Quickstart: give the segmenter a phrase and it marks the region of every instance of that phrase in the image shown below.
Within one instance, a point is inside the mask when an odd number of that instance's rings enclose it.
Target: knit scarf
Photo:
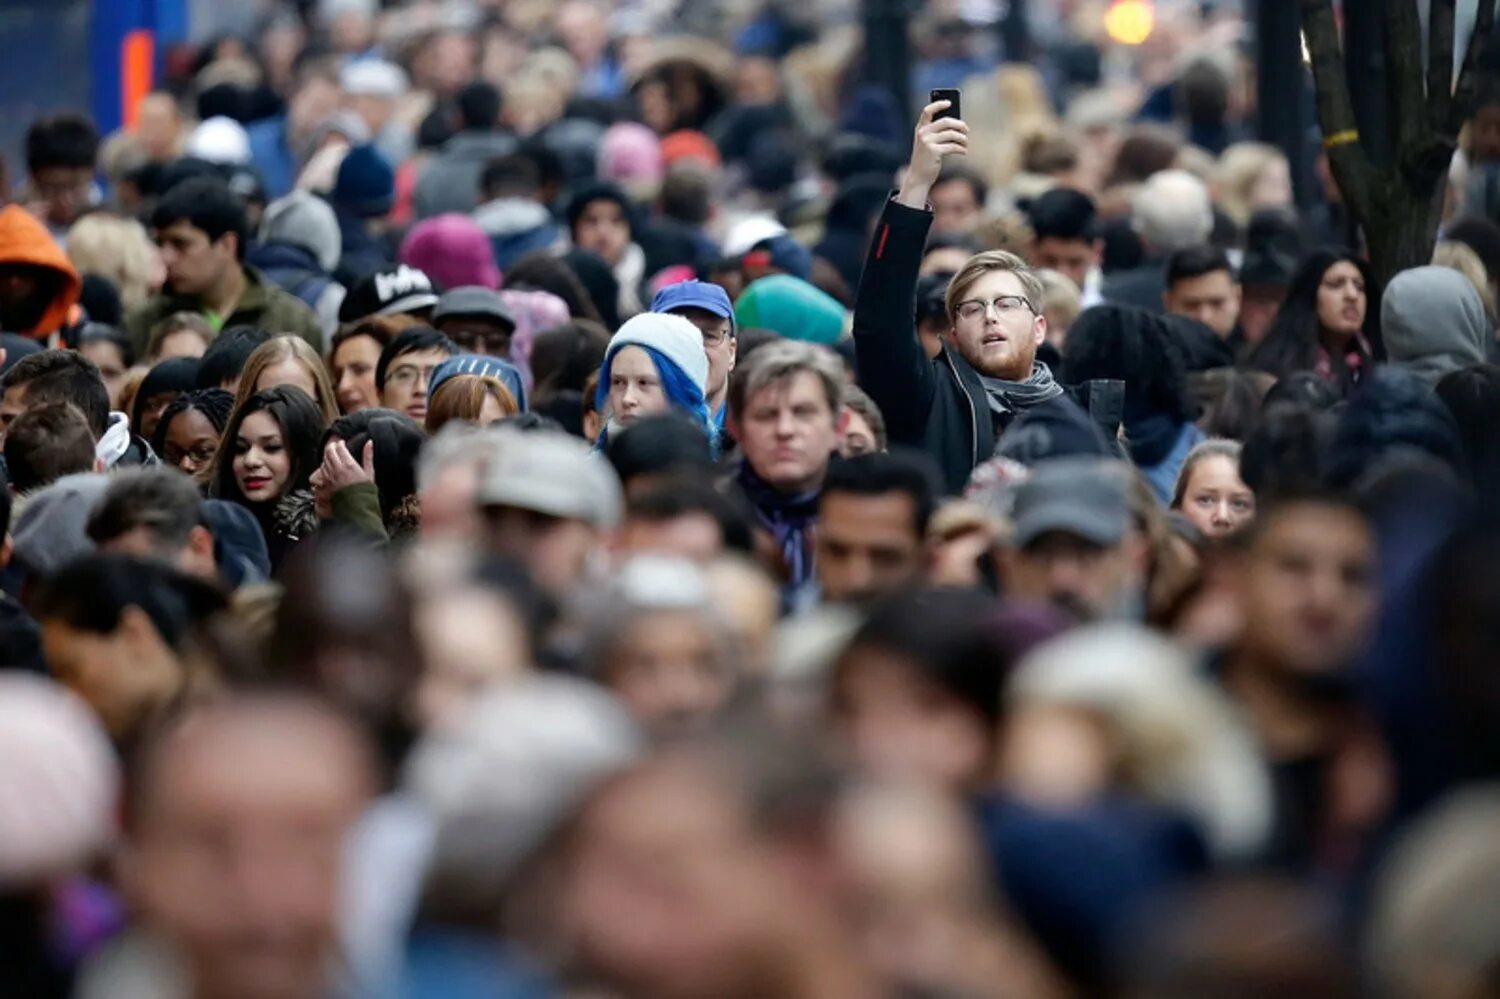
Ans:
[[[798,495],[788,495],[777,490],[758,476],[748,461],[742,461],[736,478],[759,522],[772,536],[788,569],[788,592],[792,593],[812,583],[817,578],[811,530],[816,521],[821,489]]]
[[[1063,389],[1055,380],[1050,370],[1044,363],[1036,361],[1030,375],[1025,381],[1017,382],[979,374],[979,378],[985,389],[991,411],[998,416],[1007,416],[1023,411],[1032,406],[1058,397],[1063,394]]]

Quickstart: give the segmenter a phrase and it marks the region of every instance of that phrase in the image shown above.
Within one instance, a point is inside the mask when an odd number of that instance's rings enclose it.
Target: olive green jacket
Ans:
[[[251,325],[265,328],[274,334],[291,333],[305,340],[322,355],[324,348],[323,330],[315,313],[303,302],[271,283],[254,267],[242,265],[247,285],[233,312],[228,317],[209,317],[221,330],[238,325]],[[144,356],[148,348],[151,330],[158,322],[177,312],[193,312],[208,315],[202,301],[192,296],[180,296],[162,292],[134,311],[126,318],[126,330],[133,340],[138,356]]]
[[[381,542],[389,541],[389,535],[383,520],[377,487],[372,483],[364,482],[347,486],[336,491],[331,496],[332,522],[346,525]]]

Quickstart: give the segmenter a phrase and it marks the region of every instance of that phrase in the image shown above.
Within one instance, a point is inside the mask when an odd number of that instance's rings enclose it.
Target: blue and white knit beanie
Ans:
[[[676,315],[657,313],[642,313],[625,322],[614,335],[609,344],[603,366],[607,370],[614,356],[625,346],[634,345],[653,349],[671,361],[705,394],[709,369],[701,332],[689,320]]]

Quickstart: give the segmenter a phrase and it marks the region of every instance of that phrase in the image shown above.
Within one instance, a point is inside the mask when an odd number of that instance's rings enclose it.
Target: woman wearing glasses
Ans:
[[[168,405],[157,424],[152,446],[165,463],[179,469],[201,483],[214,462],[226,424],[230,416],[235,397],[226,390],[214,388],[187,392]]]

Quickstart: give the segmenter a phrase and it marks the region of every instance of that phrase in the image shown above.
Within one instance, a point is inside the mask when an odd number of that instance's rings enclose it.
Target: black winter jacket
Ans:
[[[945,345],[938,357],[928,358],[915,331],[915,295],[918,273],[932,214],[889,201],[884,208],[860,279],[853,322],[859,383],[881,409],[892,442],[926,450],[939,464],[948,493],[961,493],[974,467],[992,455],[997,431],[982,382],[968,363]]]

